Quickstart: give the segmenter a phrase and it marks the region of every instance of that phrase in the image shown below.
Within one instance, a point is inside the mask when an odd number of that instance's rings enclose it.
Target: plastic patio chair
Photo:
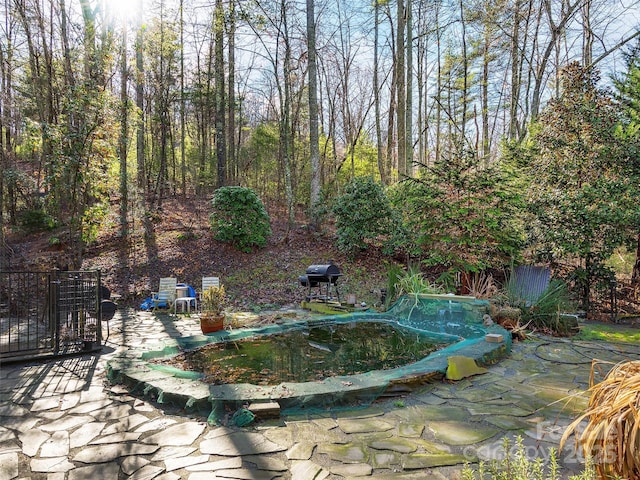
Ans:
[[[202,304],[202,296],[207,289],[211,287],[220,287],[221,285],[219,277],[202,277],[202,289],[200,295],[200,304]],[[231,324],[225,324],[225,328],[231,329]]]
[[[208,288],[213,286],[218,287],[220,286],[220,282],[219,277],[202,277],[202,292],[206,291]]]
[[[155,311],[158,308],[171,308],[176,298],[176,291],[177,279],[174,277],[164,277],[160,279],[158,292],[152,293],[153,310]]]
[[[220,280],[219,277],[202,277],[202,288],[200,294],[200,304],[202,304],[202,296],[207,289],[214,286],[219,288],[220,284]]]

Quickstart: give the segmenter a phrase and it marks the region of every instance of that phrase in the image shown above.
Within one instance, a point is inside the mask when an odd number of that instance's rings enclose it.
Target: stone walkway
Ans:
[[[566,426],[584,409],[592,358],[615,362],[638,359],[640,347],[566,341],[544,337],[515,344],[509,358],[490,368],[488,373],[453,383],[438,382],[397,398],[380,401],[370,407],[311,417],[285,417],[278,420],[256,423],[247,428],[211,427],[202,419],[153,403],[150,399],[131,396],[124,387],[106,382],[105,362],[116,355],[152,347],[171,336],[189,336],[200,332],[195,318],[160,316],[137,312],[119,312],[110,323],[110,335],[101,355],[72,357],[39,363],[0,366],[0,480],[24,478],[53,480],[106,479],[276,479],[347,479],[369,477],[380,479],[459,479],[463,463],[500,457],[504,437],[522,436],[528,458],[548,458],[550,447],[556,447]],[[574,451],[569,447],[559,454],[564,479],[583,468]]]

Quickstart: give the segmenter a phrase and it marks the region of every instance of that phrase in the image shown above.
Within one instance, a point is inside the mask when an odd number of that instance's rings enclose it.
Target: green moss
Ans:
[[[573,338],[580,340],[596,340],[612,342],[621,342],[636,343],[640,342],[640,331],[639,329],[621,325],[595,324],[587,324],[581,326],[579,334]]]

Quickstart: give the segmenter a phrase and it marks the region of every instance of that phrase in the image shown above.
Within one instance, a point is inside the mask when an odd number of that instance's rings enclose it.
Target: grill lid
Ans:
[[[339,268],[333,264],[327,264],[323,265],[311,265],[307,268],[306,272],[307,276],[312,277],[323,277],[327,279],[326,281],[332,277],[336,277],[342,275]]]
[[[299,277],[299,281],[302,286],[317,287],[321,284],[327,283],[335,285],[338,279],[342,274],[337,266],[331,263],[322,265],[321,264],[311,265],[306,269],[306,274]]]

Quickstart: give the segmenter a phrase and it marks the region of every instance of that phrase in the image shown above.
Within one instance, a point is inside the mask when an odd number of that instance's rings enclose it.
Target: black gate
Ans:
[[[0,272],[0,359],[28,359],[44,355],[63,355],[98,349],[102,342],[101,322],[100,271],[77,272],[54,271],[52,272]]]

